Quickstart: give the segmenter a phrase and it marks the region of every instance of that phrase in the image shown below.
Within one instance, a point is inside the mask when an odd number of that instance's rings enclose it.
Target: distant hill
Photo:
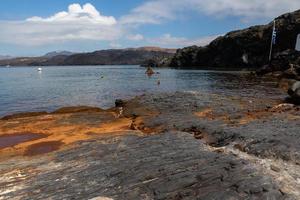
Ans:
[[[16,58],[12,59],[0,60],[0,65],[23,66],[49,66],[72,65],[141,65],[146,61],[152,59],[163,59],[172,57],[176,51],[175,49],[167,49],[156,47],[143,47],[139,48],[116,49],[102,50],[89,53],[79,53],[68,55],[72,52],[52,52],[44,56],[38,57],[26,57]]]
[[[0,55],[0,60],[4,60],[13,58],[13,57],[6,55]]]
[[[154,47],[148,46],[148,47],[132,48],[128,48],[124,50],[129,50],[144,51],[149,51],[164,52],[174,54],[176,53],[177,49],[166,48]]]
[[[43,57],[52,58],[56,56],[69,56],[75,54],[74,52],[64,51],[52,51],[54,52],[50,52],[44,55]]]

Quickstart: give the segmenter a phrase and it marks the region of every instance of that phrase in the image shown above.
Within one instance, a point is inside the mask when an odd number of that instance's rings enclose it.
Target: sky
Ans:
[[[60,51],[65,50],[75,52],[87,52],[104,49],[122,48],[148,46],[158,46],[168,48],[180,48],[193,45],[204,46],[217,37],[233,30],[245,28],[252,25],[265,24],[271,21],[277,16],[300,8],[300,0],[197,0],[0,0],[0,55],[23,56],[39,56],[51,51]]]

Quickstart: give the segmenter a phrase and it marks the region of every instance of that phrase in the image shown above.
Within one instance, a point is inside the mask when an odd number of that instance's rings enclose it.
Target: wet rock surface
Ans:
[[[146,94],[127,101],[122,101],[122,113],[118,107],[109,110],[87,109],[81,110],[75,109],[76,112],[51,113],[37,116],[0,120],[0,136],[28,131],[47,135],[47,137],[27,142],[1,150],[0,172],[3,177],[0,181],[0,199],[90,199],[94,198],[127,199],[300,199],[300,142],[299,138],[300,110],[298,106],[284,103],[278,95],[252,93],[244,97],[227,95],[187,92],[178,92],[170,94]]]
[[[157,135],[141,137],[130,135],[118,137],[99,138],[94,140],[78,143],[76,147],[57,153],[50,158],[44,158],[40,161],[35,158],[31,162],[19,160],[15,161],[18,165],[20,172],[24,177],[23,183],[19,185],[10,180],[1,183],[1,196],[5,199],[15,198],[30,199],[87,199],[97,197],[109,197],[113,199],[233,199],[255,198],[259,199],[266,198],[285,199],[286,195],[282,194],[274,182],[255,168],[248,161],[238,159],[231,155],[222,155],[209,151],[201,141],[194,139],[189,133],[175,132],[169,132]],[[17,185],[17,190],[8,192],[16,188],[8,184]],[[1,166],[1,171],[4,176],[3,170]],[[51,163],[47,160],[51,159]]]

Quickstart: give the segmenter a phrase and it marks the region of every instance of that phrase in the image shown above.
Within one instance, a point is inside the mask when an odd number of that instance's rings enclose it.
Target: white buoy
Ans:
[[[38,71],[41,72],[42,70],[42,68],[38,68]]]

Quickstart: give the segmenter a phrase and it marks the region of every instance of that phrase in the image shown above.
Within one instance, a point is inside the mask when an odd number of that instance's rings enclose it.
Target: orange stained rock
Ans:
[[[221,115],[215,115],[212,109],[210,107],[199,112],[193,113],[198,117],[204,119],[204,118],[210,120],[222,120],[224,123],[232,125],[244,125],[249,123],[255,120],[267,117],[273,114],[273,113],[266,110],[253,111],[251,112],[241,113],[241,116],[237,118],[232,119],[230,113],[226,113]]]
[[[213,114],[213,110],[210,108],[208,108],[203,110],[199,112],[197,112],[195,114],[196,116],[202,118],[214,119]]]
[[[89,113],[84,112],[73,115],[73,113],[48,114],[42,115],[19,118],[14,118],[6,120],[0,120],[0,139],[3,138],[2,142],[3,144],[1,149],[1,142],[0,145],[0,157],[3,159],[12,156],[18,156],[22,155],[31,156],[39,155],[41,153],[46,153],[66,147],[78,141],[87,140],[98,135],[115,134],[115,132],[125,132],[129,130],[132,122],[131,118],[115,118],[115,114],[111,112],[101,111],[97,110],[93,111],[89,111]],[[92,135],[88,133],[93,133]]]
[[[150,119],[155,117],[157,115],[153,115],[148,116],[138,117],[133,120],[130,126],[131,129],[134,130],[138,130],[145,134],[149,135],[150,134],[154,134],[163,132],[165,129],[164,125],[158,125],[152,126],[144,123],[148,121],[149,117]]]

